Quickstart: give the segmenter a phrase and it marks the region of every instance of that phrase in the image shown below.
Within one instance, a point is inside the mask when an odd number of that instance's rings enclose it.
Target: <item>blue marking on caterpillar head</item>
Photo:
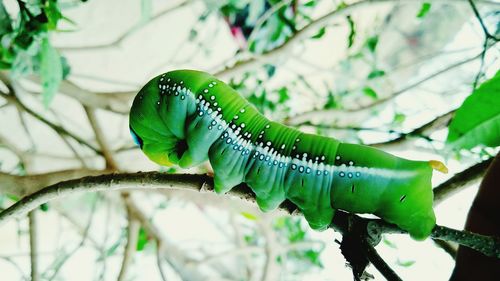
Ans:
[[[130,127],[130,132],[133,139],[136,145],[138,145],[142,150],[143,145],[143,141],[142,140],[134,131],[130,126],[129,129]]]

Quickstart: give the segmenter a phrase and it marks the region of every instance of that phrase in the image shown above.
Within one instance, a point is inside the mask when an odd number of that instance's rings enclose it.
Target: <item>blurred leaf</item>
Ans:
[[[45,3],[43,7],[43,10],[45,14],[47,22],[46,22],[48,31],[49,30],[55,30],[57,27],[57,22],[63,17],[61,13],[57,4],[57,1],[53,0],[47,0],[49,1],[45,1]]]
[[[2,1],[1,3],[0,1],[0,38],[2,38],[4,34],[6,34],[12,31],[11,21],[10,17],[5,8]],[[0,47],[2,47],[1,44]]]
[[[422,18],[430,11],[431,7],[431,3],[427,2],[424,2],[421,7],[417,15],[418,18]]]
[[[43,91],[42,92],[42,100],[45,107],[48,108],[54,96],[58,89],[63,77],[63,68],[62,64],[61,59],[57,51],[52,46],[46,36],[42,41],[40,53],[40,73],[42,84]]]
[[[147,234],[147,233],[143,227],[140,227],[138,237],[136,249],[136,251],[142,251],[145,247],[148,242],[149,242],[149,238]]]
[[[320,251],[308,250],[304,253],[305,256],[311,263],[312,264],[317,266],[323,268],[323,265],[320,258],[321,253]]]
[[[355,22],[353,21],[351,16],[350,15],[346,17],[349,25],[349,29],[350,31],[348,37],[348,48],[351,48],[354,42],[355,36],[356,35]]]
[[[317,5],[315,4],[317,4],[315,0],[310,0],[312,1],[309,1],[303,4],[304,6],[309,7],[313,7]]]
[[[253,214],[246,212],[241,212],[241,215],[249,220],[255,221],[258,220],[258,217]]]
[[[44,211],[42,212],[47,212],[49,209],[49,205],[48,203],[44,203],[40,205],[40,210]]]
[[[276,67],[274,65],[270,64],[265,64],[264,66],[266,70],[268,77],[269,78],[273,77],[275,73],[276,69]]]
[[[404,122],[406,118],[406,115],[402,113],[395,113],[394,117],[393,118],[393,123],[395,123],[400,124]]]
[[[398,248],[397,245],[389,240],[384,236],[383,240],[382,240],[384,244],[391,248],[396,249]]]
[[[333,92],[329,90],[328,92],[328,96],[326,104],[324,105],[324,109],[334,109],[339,107],[339,104],[337,102]]]
[[[151,18],[152,14],[152,1],[150,0],[141,0],[141,22],[144,23],[148,22]]]
[[[491,147],[495,147],[500,145],[500,71],[498,71],[494,77],[484,83],[479,87],[469,96],[465,100],[456,112],[449,126],[449,132],[446,142],[452,147],[456,149],[470,149],[479,145],[483,145]]]
[[[372,53],[375,52],[378,42],[378,36],[372,36],[367,39],[366,43],[365,43],[368,48]]]
[[[69,75],[71,71],[71,67],[68,62],[65,56],[61,56],[62,74],[62,79],[64,80]]]
[[[385,75],[385,71],[377,69],[375,69],[371,71],[367,77],[368,79],[372,79],[383,76]]]
[[[281,104],[285,102],[290,99],[288,92],[288,88],[286,87],[282,87],[278,90],[279,98],[278,102]]]
[[[363,93],[366,95],[375,99],[377,99],[378,96],[376,92],[370,87],[366,87],[364,88],[363,89]]]
[[[397,265],[404,267],[409,267],[413,265],[417,261],[408,260],[410,261],[402,261],[398,258],[396,262]]]
[[[249,2],[249,12],[247,17],[245,23],[250,26],[254,26],[256,22],[259,18],[265,11],[265,5],[266,1],[264,0],[255,0]]]
[[[312,36],[311,38],[315,39],[319,39],[319,38],[323,37],[326,32],[326,27],[322,27],[318,32],[318,33]]]

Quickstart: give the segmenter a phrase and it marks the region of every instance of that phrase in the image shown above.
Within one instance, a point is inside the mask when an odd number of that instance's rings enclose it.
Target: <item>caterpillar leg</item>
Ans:
[[[245,175],[245,168],[250,156],[250,151],[249,144],[242,141],[233,142],[233,138],[229,138],[229,133],[224,132],[218,140],[214,142],[214,143],[209,150],[209,156],[210,162],[214,170],[214,188],[217,193],[225,193],[235,186],[243,182]]]
[[[257,151],[252,156],[248,163],[248,166],[246,174],[245,181],[254,192],[256,196],[257,202],[261,210],[266,211],[274,210],[276,208],[286,199],[286,194],[283,183],[286,170],[284,159],[278,158],[275,155],[272,157],[262,152]]]
[[[331,205],[331,196],[330,192],[331,186],[331,171],[325,170],[324,166],[311,164],[306,167],[302,166],[299,161],[292,161],[291,168],[287,174],[285,184],[288,187],[287,192],[287,198],[291,200],[303,213],[311,228],[321,231],[327,229],[331,223],[335,211]]]

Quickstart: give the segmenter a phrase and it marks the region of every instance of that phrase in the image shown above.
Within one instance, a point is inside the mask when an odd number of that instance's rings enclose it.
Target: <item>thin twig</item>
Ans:
[[[372,245],[362,238],[361,241],[364,250],[367,258],[388,281],[397,281],[402,280],[392,269],[380,256]]]
[[[109,147],[104,135],[103,131],[97,119],[96,113],[94,109],[90,108],[91,107],[83,106],[90,124],[94,132],[95,137],[98,144],[102,152],[102,154],[105,159],[106,165],[106,169],[114,171],[114,170],[118,170],[118,166],[115,160],[111,150]]]
[[[47,119],[26,106],[15,96],[2,93],[0,93],[0,96],[19,106],[26,112],[32,116],[48,126],[59,134],[70,137],[79,143],[89,148],[97,154],[102,155],[102,152],[97,149],[86,141],[80,137],[72,133],[71,133],[61,126],[55,124],[48,120]]]
[[[126,209],[127,213],[128,224],[127,235],[127,241],[123,255],[122,263],[117,281],[121,281],[126,280],[128,270],[135,254],[137,245],[139,229],[140,229],[140,224],[138,220],[134,217],[132,212],[128,204],[125,204]],[[129,196],[125,192],[122,196]]]
[[[93,45],[81,46],[71,47],[73,46],[58,47],[59,50],[64,51],[91,51],[98,50],[106,48],[110,48],[118,46],[130,36],[138,31],[146,25],[142,21],[135,24],[128,30],[122,34],[112,41],[107,43]],[[161,12],[151,18],[148,22],[149,23],[153,22],[162,17],[165,16],[179,8],[185,6],[193,0],[185,0],[181,1],[173,6],[168,8]]]
[[[494,158],[492,158],[485,160],[470,167],[461,172],[458,173],[446,181],[439,185],[433,189],[434,195],[434,206],[438,205],[457,192],[461,189],[468,186],[473,182],[480,180],[486,172],[488,166],[490,165]]]
[[[368,110],[373,110],[373,106],[379,106],[412,89],[451,70],[471,62],[479,58],[481,54],[477,55],[469,58],[450,65],[423,78],[417,81],[412,83],[401,89],[396,91],[385,97],[380,98],[373,102],[372,103],[356,107],[357,108],[350,108],[331,110],[317,110],[305,112],[301,113],[286,120],[285,121],[286,124],[294,125],[303,123],[314,119],[318,117],[328,117],[337,112],[347,113],[362,112]]]
[[[38,269],[38,241],[37,243],[38,237],[38,228],[37,223],[36,210],[35,210],[28,212],[29,222],[29,226],[30,248],[31,270],[31,280],[34,281],[39,281],[40,277]]]
[[[481,55],[480,66],[477,74],[474,80],[472,89],[474,90],[477,86],[479,80],[482,75],[484,66],[485,56],[488,48],[488,44],[490,39],[498,43],[499,39],[494,36],[490,33],[489,32],[482,18],[479,13],[475,4],[473,0],[468,0],[468,1],[475,16],[479,22],[484,34],[483,51],[482,49]]]

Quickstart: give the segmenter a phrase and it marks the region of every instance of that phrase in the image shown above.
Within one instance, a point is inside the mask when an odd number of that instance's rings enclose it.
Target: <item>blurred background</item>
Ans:
[[[269,118],[308,132],[329,136],[348,142],[367,144],[409,159],[444,161],[451,172],[445,175],[436,173],[432,184],[437,187],[456,174],[493,157],[499,148],[477,147],[455,152],[444,149],[450,120],[456,110],[478,85],[495,75],[499,67],[499,50],[494,37],[499,33],[500,3],[493,1],[433,1],[237,0],[89,0],[40,0],[26,1],[4,0],[0,2],[0,170],[0,208],[5,209],[24,196],[58,181],[110,172],[160,171],[167,173],[208,173],[210,164],[188,170],[160,167],[148,160],[134,144],[128,129],[128,113],[135,94],[151,77],[175,69],[196,69],[210,72],[236,89]],[[144,190],[131,192],[85,192],[51,201],[22,218],[10,220],[0,225],[0,280],[31,280],[33,253],[30,242],[36,241],[37,280],[352,280],[352,273],[339,249],[340,235],[332,230],[313,232],[301,217],[274,212],[264,214],[253,204],[226,196],[174,190]],[[404,235],[385,235],[376,250],[404,280],[448,280],[453,269],[456,245],[448,243],[438,245],[430,239],[419,243]],[[447,193],[436,206],[437,223],[462,230],[481,176],[476,173],[465,180],[457,192]],[[366,269],[377,280],[385,280],[374,267]]]

